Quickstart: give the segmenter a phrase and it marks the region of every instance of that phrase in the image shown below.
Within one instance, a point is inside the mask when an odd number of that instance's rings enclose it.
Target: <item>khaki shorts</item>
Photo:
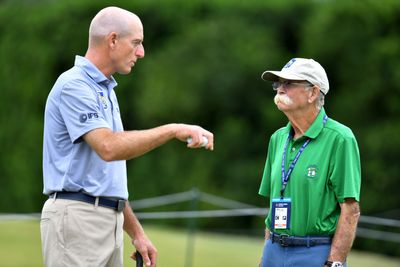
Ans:
[[[57,199],[48,199],[45,203],[43,207],[40,225],[41,231],[42,251],[45,267],[52,267],[71,266],[76,267],[100,267],[104,266],[115,267],[123,267],[123,213],[107,208],[73,200]]]

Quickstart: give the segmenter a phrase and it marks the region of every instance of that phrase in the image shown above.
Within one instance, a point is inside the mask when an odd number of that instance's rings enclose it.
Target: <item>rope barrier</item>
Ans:
[[[227,217],[250,216],[266,216],[268,212],[268,208],[263,208],[229,199],[202,192],[196,189],[189,190],[189,191],[133,201],[130,202],[135,213],[139,219],[168,219],[191,218],[208,218]],[[224,208],[216,210],[204,210],[153,212],[135,212],[138,210],[149,208],[157,207],[184,202],[186,201],[200,201]],[[360,237],[400,243],[400,234],[395,232],[383,231],[369,229],[358,226],[356,235]],[[359,224],[367,224],[376,226],[393,227],[400,228],[400,220],[391,219],[368,216],[360,215]],[[14,214],[0,214],[0,221],[15,221],[40,220],[40,213]]]

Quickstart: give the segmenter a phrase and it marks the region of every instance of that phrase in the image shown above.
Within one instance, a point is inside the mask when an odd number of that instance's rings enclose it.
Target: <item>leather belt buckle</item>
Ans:
[[[280,235],[279,236],[279,243],[282,247],[286,247],[289,246],[289,243],[287,242],[289,237],[290,236],[286,234],[282,234]]]
[[[118,200],[117,207],[117,211],[120,212],[124,210],[126,202],[125,200]]]

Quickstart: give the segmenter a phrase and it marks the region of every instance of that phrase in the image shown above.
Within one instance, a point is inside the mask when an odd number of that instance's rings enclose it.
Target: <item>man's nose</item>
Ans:
[[[141,44],[138,48],[137,46],[136,52],[137,53],[135,53],[138,58],[142,58],[146,55],[145,54],[144,46]]]

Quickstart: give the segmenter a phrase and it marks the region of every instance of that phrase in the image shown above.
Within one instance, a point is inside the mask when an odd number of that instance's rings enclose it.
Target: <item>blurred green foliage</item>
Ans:
[[[398,210],[390,217],[399,219],[400,196],[397,192],[400,171],[397,157],[400,150],[400,120],[400,2],[396,0],[366,0],[310,1],[300,0],[248,1],[230,0],[204,1],[197,0],[141,1],[41,0],[35,1],[22,0],[0,2],[0,79],[2,83],[0,143],[2,150],[0,165],[1,175],[0,212],[31,212],[40,210],[43,202],[41,164],[44,103],[47,95],[58,75],[73,65],[75,54],[84,55],[87,47],[88,29],[91,18],[104,6],[115,5],[128,9],[139,15],[144,25],[146,57],[137,64],[131,74],[126,76],[115,75],[119,85],[116,90],[120,101],[125,129],[145,129],[171,122],[179,122],[199,124],[215,133],[215,152],[187,150],[184,143],[174,141],[144,156],[128,162],[130,197],[136,199],[189,190],[193,186],[203,191],[261,206],[266,206],[266,200],[257,195],[270,135],[287,122],[286,117],[276,109],[270,84],[262,81],[260,75],[265,69],[279,69],[292,57],[314,58],[326,68],[331,86],[325,106],[328,115],[352,128],[359,142],[362,162],[362,188],[361,203],[362,213],[371,215]],[[205,226],[222,227],[227,224],[245,228],[263,228],[257,218],[230,218],[216,222],[205,222]],[[400,250],[389,248],[390,253],[400,255]]]

